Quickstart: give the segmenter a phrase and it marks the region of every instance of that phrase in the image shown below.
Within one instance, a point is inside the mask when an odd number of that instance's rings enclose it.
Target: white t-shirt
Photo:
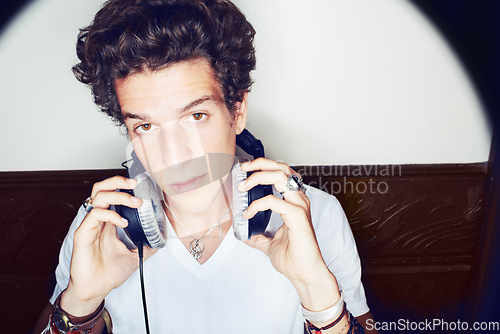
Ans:
[[[172,227],[168,224],[166,245],[144,263],[144,272],[150,329],[152,334],[167,333],[264,333],[303,334],[303,317],[301,313],[300,302],[295,289],[288,279],[274,269],[268,257],[263,253],[236,239],[231,228],[213,255],[203,265],[197,262],[177,237]],[[356,317],[369,311],[361,281],[360,262],[352,232],[342,209],[336,198],[315,188],[307,187],[307,194],[311,202],[312,220],[324,260],[343,288],[348,309]],[[118,334],[127,333],[134,334],[145,333],[139,276],[137,269],[125,283],[111,292],[106,298],[105,305],[113,320],[114,332]],[[53,304],[56,298],[68,285],[70,264],[74,232],[85,216],[84,209],[80,208],[63,243],[56,273],[57,284],[50,300]],[[273,213],[267,232],[274,233],[284,222],[279,215]]]

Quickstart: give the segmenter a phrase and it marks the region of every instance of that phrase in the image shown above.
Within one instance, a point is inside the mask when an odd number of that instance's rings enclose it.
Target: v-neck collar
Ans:
[[[206,274],[215,267],[230,253],[229,249],[235,245],[237,241],[234,235],[232,224],[221,243],[210,257],[202,264],[197,261],[181,241],[167,218],[167,239],[166,248],[173,253],[180,263],[190,272],[198,276]]]

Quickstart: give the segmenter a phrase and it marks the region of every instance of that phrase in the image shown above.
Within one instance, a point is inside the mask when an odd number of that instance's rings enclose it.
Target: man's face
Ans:
[[[230,114],[224,103],[224,98],[218,83],[215,79],[210,64],[205,60],[199,59],[174,64],[164,69],[154,72],[149,71],[138,73],[116,81],[116,91],[123,118],[136,154],[146,169],[169,197],[189,197],[191,201],[198,197],[202,198],[213,192],[209,189],[211,183],[220,188],[218,180],[227,170],[228,161],[232,161],[235,151],[235,136],[243,130],[246,122],[246,100],[237,104],[234,119]]]

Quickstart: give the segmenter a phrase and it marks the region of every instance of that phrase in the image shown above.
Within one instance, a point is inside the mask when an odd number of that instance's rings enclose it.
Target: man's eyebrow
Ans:
[[[148,115],[139,115],[132,113],[127,112],[123,112],[123,114],[122,118],[125,122],[126,119],[137,119],[146,121],[150,119]]]
[[[198,99],[194,100],[178,110],[178,114],[181,115],[191,109],[207,101],[211,101],[215,102],[219,100],[213,95],[205,95]],[[129,112],[123,112],[123,114],[122,118],[124,121],[128,119],[136,119],[145,121],[149,121],[150,117],[147,115],[140,115]]]
[[[206,95],[202,97],[191,102],[183,107],[179,109],[178,114],[181,115],[186,112],[190,109],[199,105],[207,101],[211,101],[215,102],[219,100],[213,95]]]

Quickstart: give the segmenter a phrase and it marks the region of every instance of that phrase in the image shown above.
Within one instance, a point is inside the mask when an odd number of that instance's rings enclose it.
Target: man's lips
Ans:
[[[204,175],[197,176],[189,179],[185,181],[173,181],[176,183],[171,183],[167,185],[173,192],[178,193],[182,193],[190,191],[198,188],[208,183],[208,182],[207,178],[206,180],[207,174],[202,174]]]

